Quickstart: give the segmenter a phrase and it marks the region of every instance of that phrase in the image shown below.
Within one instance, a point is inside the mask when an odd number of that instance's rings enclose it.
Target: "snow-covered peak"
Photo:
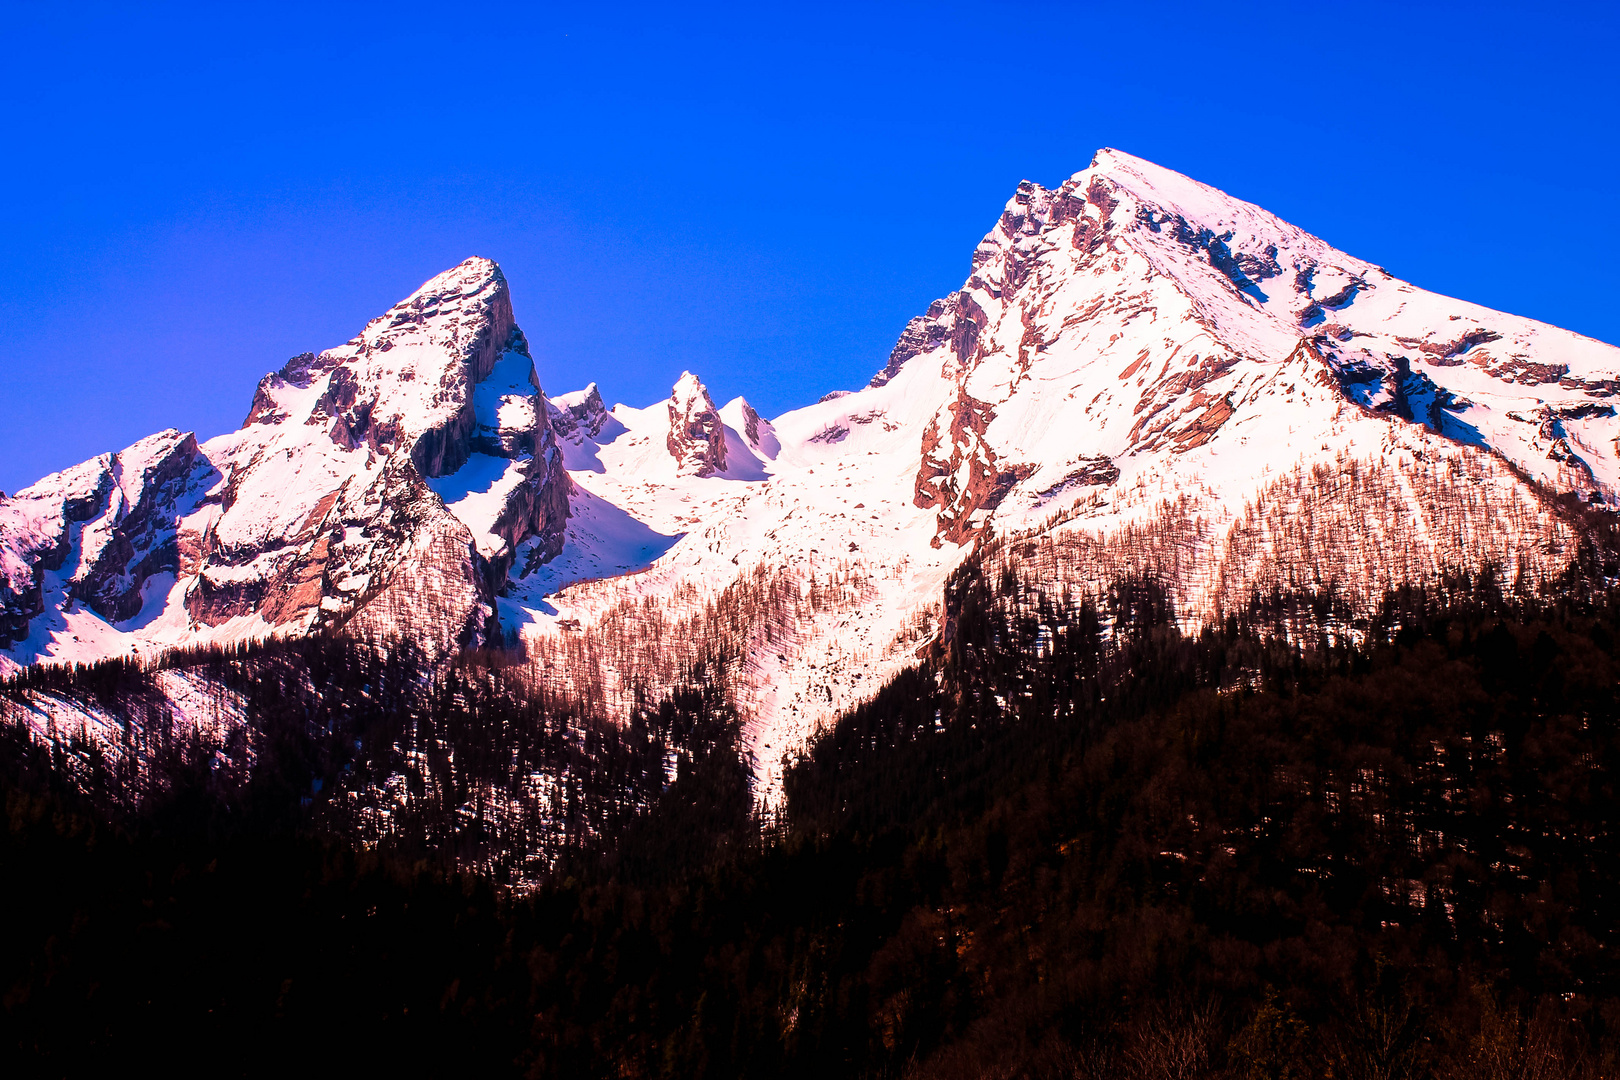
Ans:
[[[599,404],[603,402],[598,385],[594,380],[584,388],[580,390],[559,394],[551,398],[552,402],[561,408],[570,409],[583,405]]]
[[[743,397],[738,396],[720,408],[719,415],[729,429],[742,435],[749,448],[762,458],[774,458],[780,451],[780,445],[771,422],[761,417],[757,412]]]
[[[1093,179],[1106,179],[1118,190],[1131,192],[1141,204],[1159,207],[1207,224],[1225,221],[1235,224],[1242,220],[1270,231],[1304,236],[1300,230],[1262,209],[1175,171],[1115,149],[1104,148],[1097,151],[1089,167],[1076,174],[1060,188],[1086,193]]]
[[[582,439],[597,437],[612,418],[595,382],[591,382],[584,389],[554,396],[550,399],[552,424],[559,437],[578,443]]]
[[[400,312],[428,312],[450,305],[460,306],[466,301],[486,296],[492,300],[496,292],[505,292],[507,285],[499,265],[487,257],[473,256],[429,279],[410,295],[393,306],[387,313],[368,323],[368,330],[382,324],[390,324]]]
[[[671,401],[677,408],[686,409],[701,401],[710,409],[714,406],[705,386],[696,375],[689,371],[684,371],[673,387]]]
[[[526,342],[513,319],[506,281],[494,262],[475,257],[430,280],[342,346],[296,357],[261,381],[243,428],[198,445],[192,436],[168,431],[59,475],[6,502],[0,522],[0,638],[25,638],[10,659],[95,657],[142,647],[220,641],[346,625],[357,632],[414,633],[444,649],[478,639],[491,627],[492,599],[520,546],[531,539],[529,559],[539,563],[560,548],[570,489]]]
[[[1218,615],[1261,591],[1330,588],[1352,606],[1403,582],[1489,565],[1555,578],[1573,552],[1572,530],[1545,492],[1574,492],[1620,506],[1620,351],[1564,331],[1421,291],[1238,198],[1115,150],[1054,188],[1022,182],[973,254],[964,283],[911,321],[872,383],[766,421],[740,397],[718,409],[699,379],[684,372],[666,401],[608,411],[595,385],[545,401],[497,267],[474,259],[431,281],[344,347],[298,358],[263,385],[245,429],[206,444],[173,507],[174,545],[140,549],[174,556],[173,587],[118,580],[112,594],[147,606],[116,629],[64,604],[84,544],[115,501],[111,457],[0,504],[0,570],[9,566],[5,632],[103,655],[140,643],[181,643],[332,626],[470,640],[492,624],[519,629],[545,678],[569,683],[615,716],[699,663],[721,658],[769,791],[782,753],[929,647],[946,578],[976,546],[1055,587],[1096,588],[1125,573],[1159,574],[1186,619]]]
[[[668,406],[669,428],[667,447],[680,472],[700,476],[726,472],[727,465],[727,448],[723,422],[708,391],[696,376],[687,370],[675,384]]]
[[[496,263],[476,256],[430,280],[341,347],[298,357],[260,383],[247,425],[292,423],[323,427],[335,443],[354,447],[362,444],[381,454],[406,448],[423,477],[437,477],[457,470],[471,449],[470,438],[477,423],[472,387],[489,379],[504,355],[514,356],[502,378],[521,397],[524,383],[534,383],[527,344],[514,322],[506,281]],[[485,434],[497,444],[502,439],[493,429]]]

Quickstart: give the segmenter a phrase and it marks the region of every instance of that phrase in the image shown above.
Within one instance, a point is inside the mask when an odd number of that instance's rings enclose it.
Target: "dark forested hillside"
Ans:
[[[1378,617],[1355,624],[1328,597],[1268,597],[1197,635],[1184,634],[1154,581],[1129,579],[1096,598],[1041,593],[1009,568],[988,574],[969,565],[949,585],[947,634],[935,654],[822,735],[788,774],[785,806],[755,818],[731,710],[705,679],[617,724],[531,693],[488,657],[428,676],[401,651],[334,641],[207,657],[250,696],[251,746],[237,751],[179,739],[136,775],[10,728],[3,739],[6,1057],[58,1076],[148,1053],[229,1073],[328,1062],[548,1076],[707,1077],[1561,1077],[1613,1075],[1620,1034],[1619,910],[1620,604],[1605,596],[1549,602],[1501,595],[1489,577],[1388,597]],[[119,666],[48,675],[7,690],[137,698],[146,672]],[[548,802],[520,796],[535,775],[560,777]],[[560,820],[567,843],[537,837]]]
[[[449,664],[431,660],[411,643],[314,637],[172,655],[157,669],[118,659],[74,668],[31,668],[5,686],[0,715],[19,723],[35,718],[43,706],[64,704],[111,716],[116,734],[100,740],[70,731],[55,743],[67,774],[109,814],[145,817],[182,791],[204,792],[216,802],[208,828],[305,829],[379,847],[395,855],[477,873],[499,886],[528,887],[587,852],[598,852],[641,817],[672,783],[715,751],[735,770],[736,717],[704,670],[689,671],[689,685],[662,702],[637,704],[628,717],[607,719],[547,690],[504,654],[472,654]],[[206,725],[177,718],[157,679],[181,672],[222,718]]]

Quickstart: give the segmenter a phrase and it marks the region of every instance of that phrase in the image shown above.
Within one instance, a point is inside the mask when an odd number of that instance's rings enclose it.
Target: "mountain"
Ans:
[[[942,600],[947,578],[972,551],[1031,583],[1091,591],[1136,572],[1162,579],[1180,619],[1195,626],[1270,592],[1327,593],[1347,626],[1391,587],[1494,567],[1509,585],[1532,590],[1562,574],[1579,552],[1579,506],[1620,506],[1620,350],[1556,328],[1422,291],[1240,200],[1119,151],[1107,150],[1055,190],[1024,182],[975,252],[967,282],[910,322],[871,384],[767,421],[741,398],[718,407],[697,376],[685,373],[662,403],[607,408],[598,387],[545,399],[499,268],[475,258],[432,280],[340,348],[297,358],[262,382],[241,430],[202,443],[172,430],[50,477],[0,502],[0,590],[9,663],[76,660],[325,630],[412,637],[437,651],[521,641],[536,681],[610,716],[667,692],[698,667],[719,673],[740,714],[761,793],[779,790],[784,755],[952,633]]]
[[[340,348],[298,357],[262,382],[242,429],[214,440],[167,430],[0,499],[0,594],[9,678],[0,679],[0,863],[7,875],[0,1036],[33,1071],[75,1075],[137,1058],[339,1060],[534,1076],[1595,1077],[1619,1073],[1614,780],[1620,761],[1620,545],[1613,347],[1417,290],[1244,203],[1123,154],[1107,151],[1057,190],[1023,184],[975,255],[969,280],[912,321],[869,385],[770,420],[740,398],[721,404],[691,371],[650,407],[609,406],[597,384],[547,398],[498,267],[475,258],[438,277]]]
[[[554,568],[501,599],[503,622],[519,628],[554,678],[623,709],[640,686],[666,685],[695,660],[727,658],[763,779],[774,784],[780,755],[909,662],[939,633],[943,581],[982,536],[1024,539],[1003,549],[1018,574],[1093,589],[1136,570],[1168,580],[1179,612],[1194,624],[1269,590],[1332,589],[1363,610],[1391,587],[1492,565],[1527,585],[1561,572],[1575,554],[1577,534],[1551,496],[1568,495],[1613,507],[1620,472],[1613,401],[1620,350],[1577,335],[1422,291],[1247,204],[1138,159],[1109,150],[1055,191],[1024,183],[973,256],[969,280],[912,321],[872,384],[772,420],[768,444],[748,443],[764,477],[684,474],[662,453],[665,405],[613,411],[625,429],[562,444],[576,487],[676,541],[643,574],[606,577],[657,546],[621,552],[578,519]],[[741,444],[740,405],[726,428],[727,446]]]
[[[44,479],[0,503],[0,594],[7,615],[1,631],[15,660],[81,659],[330,629],[405,634],[450,648],[481,641],[519,544],[557,551],[568,510],[569,485],[525,338],[513,320],[506,280],[493,262],[474,258],[431,280],[339,348],[301,355],[261,381],[241,429],[200,444],[194,436],[168,431]]]

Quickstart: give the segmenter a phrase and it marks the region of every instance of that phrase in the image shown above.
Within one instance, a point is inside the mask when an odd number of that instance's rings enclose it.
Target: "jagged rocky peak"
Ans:
[[[686,371],[676,383],[668,406],[670,426],[667,443],[670,454],[676,459],[678,472],[705,477],[726,470],[727,453],[723,422],[707,390],[695,375]]]
[[[262,384],[251,421],[233,451],[224,514],[215,526],[186,605],[196,620],[210,624],[255,613],[274,625],[342,623],[367,610],[359,625],[390,633],[428,617],[465,627],[477,624],[522,542],[540,536],[543,557],[560,549],[569,489],[526,339],[514,322],[507,283],[496,263],[475,257],[435,277],[339,348],[298,358]],[[266,520],[283,523],[280,538],[263,535]],[[241,555],[250,555],[256,572],[242,573]],[[256,434],[267,423],[281,431]]]
[[[976,250],[965,284],[910,322],[872,386],[881,390],[924,356],[918,378],[935,371],[953,387],[925,431],[915,502],[938,509],[941,540],[965,542],[1004,504],[1036,510],[1077,490],[1071,476],[1130,474],[1127,461],[1188,455],[1186,471],[1225,477],[1234,467],[1233,445],[1252,447],[1311,424],[1327,431],[1317,448],[1339,445],[1354,407],[1410,421],[1459,444],[1488,447],[1552,488],[1620,504],[1620,458],[1602,420],[1613,416],[1615,351],[1557,329],[1423,292],[1238,198],[1128,154],[1104,148],[1087,168],[1053,189],[1022,182]],[[1042,399],[1042,380],[1069,385],[1064,401]],[[1072,399],[1075,423],[1052,423]]]
[[[595,438],[607,423],[611,415],[602,398],[597,384],[593,381],[583,389],[550,398],[550,413],[552,425],[558,436],[576,442],[586,438]]]
[[[1253,308],[1263,308],[1270,297],[1260,284],[1284,274],[1283,259],[1295,251],[1290,284],[1309,283],[1314,252],[1327,252],[1338,258],[1335,267],[1322,267],[1323,279],[1368,286],[1368,275],[1389,276],[1376,268],[1333,251],[1320,241],[1266,211],[1175,172],[1118,150],[1100,149],[1089,166],[1053,190],[1028,180],[1021,182],[994,227],[973,251],[971,274],[963,288],[940,299],[909,322],[872,386],[886,385],[909,359],[947,345],[956,364],[970,366],[990,349],[980,348],[980,337],[1034,287],[1043,294],[1083,291],[1076,272],[1121,273],[1125,268],[1097,264],[1102,256],[1143,256],[1153,271],[1179,281],[1187,292],[1200,297],[1209,282]],[[1289,314],[1311,303],[1308,287],[1299,303],[1289,289]]]
[[[298,356],[260,382],[243,428],[198,445],[192,436],[170,430],[57,475],[0,504],[0,635],[8,645],[41,633],[23,657],[92,656],[145,647],[344,628],[360,633],[407,634],[450,648],[480,640],[494,627],[494,600],[521,544],[534,564],[560,551],[571,489],[525,337],[514,321],[506,282],[495,262],[475,257],[433,278],[340,347]]]
[[[382,455],[407,447],[422,477],[438,477],[457,470],[478,443],[498,448],[504,443],[494,416],[480,426],[473,387],[494,377],[513,388],[535,383],[527,344],[514,322],[506,279],[493,261],[476,256],[435,277],[365,327],[361,334],[343,345],[317,354],[303,354],[261,382],[245,424],[279,424],[289,419],[324,428],[334,443],[351,448],[364,446]],[[505,418],[515,444],[500,453],[533,452],[531,432],[545,416],[531,413]],[[513,370],[497,372],[497,365],[510,355],[517,358],[501,366]],[[539,394],[535,384],[524,397]]]
[[[151,575],[178,570],[178,554],[173,523],[188,488],[206,468],[194,435],[170,429],[148,437],[119,452],[106,454],[47,477],[0,503],[0,648],[27,635],[29,622],[44,610],[45,574],[61,572],[61,592],[67,603],[81,603],[108,621],[128,620],[143,607],[142,587]]]

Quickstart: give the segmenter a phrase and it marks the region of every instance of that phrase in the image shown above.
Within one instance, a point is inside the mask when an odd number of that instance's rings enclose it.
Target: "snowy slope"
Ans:
[[[525,641],[537,673],[617,716],[703,667],[725,679],[743,710],[764,796],[780,781],[780,761],[831,715],[863,698],[938,637],[943,581],[988,536],[999,564],[1043,580],[1095,587],[1134,570],[1159,572],[1189,622],[1217,615],[1259,590],[1332,587],[1352,605],[1372,603],[1387,586],[1492,564],[1509,577],[1560,572],[1578,539],[1549,493],[1620,506],[1620,350],[1565,331],[1421,291],[1247,203],[1125,154],[1109,149],[1055,190],[1023,183],[973,255],[968,281],[913,320],[870,385],[767,421],[740,398],[718,407],[697,376],[684,374],[664,402],[608,408],[597,386],[544,399],[497,267],[474,259],[433,280],[342,348],[300,358],[264,381],[243,429],[201,445],[174,431],[60,474],[0,504],[0,598],[15,663],[331,627],[428,636],[448,647],[499,631]]]

